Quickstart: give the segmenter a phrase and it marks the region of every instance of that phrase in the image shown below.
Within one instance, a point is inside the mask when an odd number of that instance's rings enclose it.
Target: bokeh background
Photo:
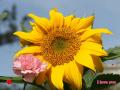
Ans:
[[[12,70],[12,64],[13,56],[16,51],[20,49],[20,46],[18,40],[11,34],[17,30],[22,30],[20,29],[26,30],[26,26],[29,30],[30,28],[28,23],[30,19],[27,17],[25,16],[29,13],[34,13],[39,16],[49,17],[49,10],[55,7],[65,15],[73,14],[79,17],[84,17],[95,14],[95,18],[94,27],[102,27],[109,28],[113,33],[113,35],[103,35],[103,41],[104,47],[106,50],[113,47],[118,46],[120,45],[120,29],[119,31],[120,23],[120,0],[0,0],[0,43],[0,76],[15,76],[15,75]],[[112,62],[110,61],[109,61],[110,63]]]

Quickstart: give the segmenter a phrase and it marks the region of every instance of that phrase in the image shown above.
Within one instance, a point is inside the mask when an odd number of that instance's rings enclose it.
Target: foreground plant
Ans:
[[[100,56],[107,56],[107,52],[103,49],[101,37],[101,33],[111,34],[111,33],[108,29],[104,28],[92,28],[92,25],[94,20],[94,16],[90,16],[85,18],[79,18],[72,15],[68,16],[63,16],[62,13],[58,12],[57,9],[53,9],[49,11],[50,19],[45,18],[43,17],[39,17],[33,14],[28,14],[28,16],[32,18],[35,21],[30,23],[33,29],[29,32],[25,32],[19,31],[14,33],[14,35],[16,35],[20,38],[20,42],[22,46],[26,46],[21,50],[17,52],[15,56],[16,58],[20,56],[20,55],[31,54],[35,57],[41,60],[44,62],[49,63],[45,72],[39,74],[35,79],[36,84],[41,84],[45,82],[45,80],[48,80],[51,88],[51,90],[55,89],[54,88],[54,87],[60,90],[64,90],[63,86],[64,87],[63,81],[71,85],[72,90],[81,89],[82,87],[82,80],[84,68],[86,67],[94,71],[95,72],[102,72],[103,68]]]

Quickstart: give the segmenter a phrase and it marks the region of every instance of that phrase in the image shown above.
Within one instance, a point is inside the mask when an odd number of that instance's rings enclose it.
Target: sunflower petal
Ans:
[[[69,62],[68,64],[64,64],[65,70],[65,78],[68,82],[69,83],[73,86],[78,88],[82,88],[82,74],[81,76],[82,72],[81,74],[82,71],[78,71],[80,70],[77,65],[74,61]]]
[[[59,66],[52,67],[51,76],[51,80],[54,86],[59,89],[62,90],[63,90],[63,82],[64,70],[64,66],[62,65],[57,65]]]
[[[34,44],[28,41],[26,41],[20,38],[19,41],[20,41],[20,45],[22,48],[26,46],[26,45],[30,45]]]
[[[80,20],[80,18],[74,18],[71,22],[71,26],[70,24],[71,30],[75,30],[75,29],[78,24]]]
[[[79,22],[75,29],[75,30],[80,32],[81,29],[85,29],[89,27],[93,24],[94,18],[94,16],[90,16],[86,18],[82,18]]]
[[[49,11],[51,25],[53,25],[53,27],[62,27],[63,26],[64,18],[62,14],[63,13],[58,12],[56,9],[52,9],[51,11],[50,9],[50,13]]]
[[[34,29],[30,32],[26,32],[18,31],[13,34],[19,37],[19,38],[24,40],[25,41],[31,42],[34,43],[40,43],[41,40],[43,36],[43,34],[38,32],[36,29]]]
[[[107,54],[105,50],[102,50],[102,53],[94,50],[86,49],[81,49],[81,52],[86,53],[86,51],[89,55],[102,56],[107,56]]]
[[[113,33],[109,31],[109,30],[105,28],[101,28],[99,29],[92,29],[94,30],[90,29],[92,30],[87,30],[81,37],[81,41],[83,41],[92,36],[96,34],[102,33],[111,34]]]
[[[30,53],[28,54],[35,53],[40,53],[41,51],[41,47],[39,46],[29,46],[27,47],[26,47],[19,51],[15,54],[15,57],[17,57],[22,54],[27,54]]]
[[[92,36],[87,39],[86,38],[86,42],[92,42],[97,43],[102,45],[102,40],[100,32],[99,34],[96,34]]]
[[[41,72],[43,73],[38,73],[40,74],[36,77],[35,82],[36,84],[41,85],[44,81],[45,83],[46,77],[45,72]]]
[[[35,15],[30,13],[30,14],[27,15],[32,18],[39,27],[41,27],[41,29],[43,29],[48,32],[48,31],[50,28],[50,24],[48,19],[47,18],[39,17]]]
[[[73,15],[69,15],[71,16],[66,16],[64,19],[64,26],[69,27],[70,27],[71,22],[74,17]]]
[[[106,51],[102,49],[102,45],[97,43],[91,42],[83,42],[80,47],[80,49],[84,51],[85,50],[91,52],[93,54],[98,54],[101,56],[107,56],[107,55]],[[100,54],[100,53],[101,53],[102,54]]]
[[[50,88],[50,90],[54,90],[55,88],[55,87],[52,82],[51,79],[51,69],[52,71],[51,67],[47,72],[46,75],[48,79],[48,83]]]
[[[32,34],[35,35],[40,38],[36,38],[36,40],[35,39],[33,40],[33,38],[32,39],[31,38],[27,39],[27,38],[24,38],[24,39],[23,38],[20,38],[20,45],[21,45],[21,47],[24,47],[25,45],[30,45],[34,43],[40,43],[40,40],[38,42],[37,39],[40,39],[41,38],[42,40],[43,32],[40,32],[39,28],[36,26],[36,24],[32,22],[30,22],[31,27],[32,26],[32,29],[33,31],[30,32],[26,34],[31,34],[32,35]],[[38,30],[39,32],[37,32]],[[38,35],[37,33],[39,33]],[[14,34],[16,35],[15,33]],[[17,36],[19,36],[17,35]],[[39,36],[39,35],[41,35]],[[19,33],[18,33],[19,34]],[[21,36],[20,36],[21,37]],[[29,37],[29,36],[28,36]],[[35,41],[35,42],[34,42]]]
[[[103,72],[103,65],[101,60],[100,57],[96,56],[92,56],[95,67],[97,72]]]
[[[79,63],[79,64],[89,68],[93,70],[94,71],[96,71],[93,61],[92,57],[88,54],[86,53],[84,53],[82,52],[80,50],[74,58],[75,61]]]

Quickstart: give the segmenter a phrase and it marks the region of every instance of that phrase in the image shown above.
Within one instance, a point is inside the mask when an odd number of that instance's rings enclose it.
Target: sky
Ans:
[[[15,4],[17,5],[17,9],[18,13],[17,12],[18,21],[17,23],[19,26],[20,18],[29,13],[34,13],[39,16],[49,17],[47,16],[49,15],[48,13],[50,9],[56,7],[61,12],[65,15],[74,14],[79,17],[85,17],[93,14],[95,15],[95,19],[94,26],[96,28],[105,28],[103,27],[110,29],[113,33],[113,35],[103,35],[103,42],[105,49],[120,45],[120,33],[119,29],[120,23],[119,24],[120,18],[120,4],[120,0],[0,0],[0,11],[1,13],[4,9],[8,9],[9,10],[12,5]],[[0,56],[1,60],[0,71],[0,75],[14,75],[13,71],[12,70],[12,62],[13,56],[16,51],[20,49],[20,47],[18,43],[14,43],[9,45],[0,46]]]

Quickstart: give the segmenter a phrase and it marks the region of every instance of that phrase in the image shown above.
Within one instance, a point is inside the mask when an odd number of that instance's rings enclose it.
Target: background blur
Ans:
[[[103,35],[103,42],[105,49],[108,49],[112,47],[119,46],[120,44],[120,31],[119,29],[120,25],[119,21],[120,21],[119,15],[120,17],[120,0],[0,0],[0,60],[0,76],[4,75],[5,76],[10,76],[15,75],[12,70],[12,59],[15,52],[20,49],[20,47],[17,38],[16,38],[11,34],[17,30],[22,30],[20,29],[26,30],[26,28],[22,26],[24,25],[28,28],[30,28],[28,24],[29,19],[30,20],[26,15],[31,12],[36,14],[37,15],[47,17],[50,15],[48,13],[51,8],[57,7],[59,11],[61,11],[64,15],[75,14],[75,15],[80,17],[84,16],[84,17],[95,14],[95,18],[94,27],[105,27],[110,29],[113,33],[113,35]]]

